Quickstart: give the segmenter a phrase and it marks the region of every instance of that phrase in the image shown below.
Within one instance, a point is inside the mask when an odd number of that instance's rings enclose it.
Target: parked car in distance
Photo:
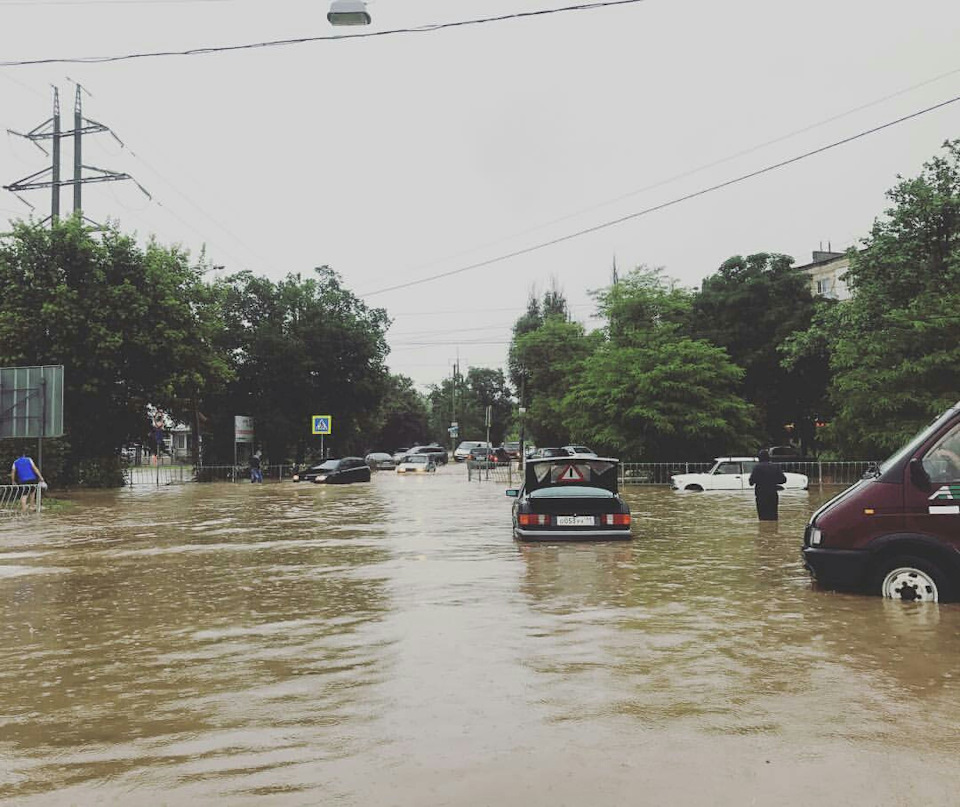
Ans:
[[[488,462],[492,464],[509,464],[511,458],[502,447],[493,448],[485,447],[475,447],[468,456],[468,460],[476,462]]]
[[[399,464],[406,455],[410,452],[411,448],[399,448],[393,453],[392,457],[395,463]]]
[[[724,457],[716,459],[712,468],[704,473],[677,474],[671,477],[672,486],[675,490],[696,491],[729,490],[750,490],[749,478],[754,467],[758,462],[757,457]],[[808,486],[808,479],[806,475],[794,473],[785,473],[787,482],[780,489],[795,490],[806,490]]]
[[[457,447],[454,452],[454,460],[457,462],[461,462],[466,460],[471,452],[474,448],[483,447],[489,448],[490,444],[485,441],[462,441]]]
[[[618,460],[612,458],[568,457],[530,459],[526,464],[523,487],[505,491],[507,495],[515,498],[512,515],[514,537],[524,541],[591,540],[627,540],[631,538],[631,516],[629,507],[620,497],[618,491]]]
[[[772,462],[799,462],[805,460],[799,448],[792,445],[782,445],[780,446],[772,446],[767,449]]]
[[[424,446],[416,446],[408,450],[406,457],[423,454],[431,456],[437,465],[445,465],[448,461],[448,455],[445,448],[436,444],[432,444]]]
[[[532,444],[524,445],[524,458],[528,459],[534,456],[538,450],[536,446]]]
[[[318,484],[345,484],[371,481],[371,470],[362,457],[345,457],[340,459],[328,459],[321,463],[310,467],[306,470],[293,475],[292,482],[312,482]]]
[[[576,455],[597,456],[596,452],[586,446],[580,445],[567,445],[562,447],[565,450],[571,455],[578,454]]]
[[[369,454],[364,458],[367,465],[373,470],[394,470],[397,464],[390,454],[383,452],[374,452]]]
[[[536,449],[531,456],[534,459],[544,459],[548,458],[569,456],[569,452],[565,448],[555,447],[545,447]]]
[[[520,441],[505,441],[502,446],[511,459],[520,459]]]
[[[396,468],[396,473],[400,474],[413,473],[422,473],[435,472],[438,468],[431,454],[413,454],[406,456],[400,464]]]
[[[887,598],[913,602],[938,602],[960,600],[960,406],[960,402],[948,409],[888,459],[878,465],[860,481],[823,505],[812,515],[804,532],[803,561],[822,587],[861,590]]]

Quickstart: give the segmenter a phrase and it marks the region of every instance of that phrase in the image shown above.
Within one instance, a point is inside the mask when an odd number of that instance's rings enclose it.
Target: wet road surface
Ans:
[[[835,491],[783,494],[780,524],[758,524],[750,493],[679,494],[664,488],[630,488],[635,540],[630,543],[519,545],[510,538],[510,504],[500,483],[468,484],[464,467],[451,465],[424,479],[378,473],[368,486],[209,484],[71,494],[71,507],[0,523],[0,800],[12,804],[530,805],[725,804],[951,805],[960,803],[960,605],[913,605],[814,590],[798,558],[803,525],[816,505]]]

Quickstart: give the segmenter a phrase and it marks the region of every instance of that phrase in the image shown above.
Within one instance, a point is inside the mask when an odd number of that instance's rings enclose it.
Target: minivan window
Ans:
[[[931,481],[935,483],[951,482],[960,480],[960,424],[957,424],[939,441],[923,459],[923,466]]]
[[[906,457],[914,453],[935,431],[939,429],[942,422],[953,416],[955,410],[951,409],[931,422],[926,428],[922,430],[902,448],[896,452],[879,466],[879,474],[884,473],[896,465]]]

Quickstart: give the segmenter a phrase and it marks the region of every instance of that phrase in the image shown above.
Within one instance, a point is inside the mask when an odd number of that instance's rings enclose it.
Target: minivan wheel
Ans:
[[[878,590],[882,597],[907,602],[939,602],[951,599],[949,581],[941,570],[934,564],[922,558],[910,556],[900,556],[891,558],[880,565],[875,574],[874,581],[874,591]]]

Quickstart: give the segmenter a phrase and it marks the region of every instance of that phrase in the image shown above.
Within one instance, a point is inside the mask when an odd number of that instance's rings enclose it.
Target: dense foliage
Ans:
[[[3,366],[65,364],[65,406],[69,448],[63,458],[62,481],[115,485],[119,480],[118,448],[128,440],[147,431],[145,408],[150,402],[186,418],[200,389],[216,388],[231,375],[223,355],[213,348],[221,327],[217,319],[213,290],[203,282],[201,268],[190,263],[186,255],[176,248],[164,248],[152,242],[141,249],[133,239],[111,228],[96,238],[79,221],[73,220],[48,228],[35,224],[17,224],[0,245],[0,362]]]
[[[496,444],[502,442],[510,426],[513,408],[511,396],[502,370],[478,367],[471,367],[464,377],[457,374],[432,387],[428,396],[430,407],[430,434],[432,439],[444,444],[455,444],[464,439],[473,440],[486,440],[485,414],[487,406],[491,408],[490,440]],[[449,423],[458,422],[459,436],[453,439],[448,436]]]
[[[340,277],[328,267],[320,267],[308,278],[292,274],[277,283],[244,271],[215,285],[223,325],[217,344],[219,354],[227,356],[234,375],[220,394],[209,396],[205,407],[210,435],[205,462],[232,462],[234,415],[254,416],[258,444],[267,462],[303,461],[319,453],[319,439],[311,432],[311,415],[330,414],[334,420],[333,434],[324,441],[335,454],[363,452],[377,426],[379,408],[390,387],[384,361],[387,354],[385,331],[389,323],[385,310],[369,308],[342,284]]]
[[[594,294],[604,326],[591,332],[571,318],[564,294],[555,283],[544,295],[531,294],[513,329],[507,372],[478,366],[436,385],[424,397],[409,379],[386,369],[388,314],[367,306],[328,267],[274,281],[245,272],[208,284],[204,266],[179,249],[139,243],[113,228],[96,234],[76,219],[46,227],[18,222],[0,242],[0,365],[65,364],[66,437],[47,443],[44,472],[57,483],[119,484],[121,446],[147,439],[147,412],[158,406],[203,437],[205,463],[233,462],[233,416],[254,416],[257,444],[268,462],[305,461],[320,448],[310,429],[311,414],[332,414],[335,428],[327,449],[340,454],[389,449],[433,439],[447,442],[450,421],[459,422],[461,440],[485,436],[484,413],[492,407],[491,440],[498,442],[525,427],[527,439],[545,446],[579,442],[635,460],[698,458],[792,440],[808,451],[825,450],[850,458],[877,457],[896,448],[930,418],[960,397],[960,139],[888,192],[891,206],[851,258],[849,302],[811,297],[807,275],[797,272],[790,257],[772,252],[731,257],[696,290],[684,289],[642,265]],[[19,447],[8,440],[0,459]]]
[[[854,253],[847,279],[853,293],[853,299],[821,311],[810,331],[786,346],[787,363],[818,353],[830,355],[830,397],[834,413],[829,436],[836,449],[849,455],[880,456],[893,451],[935,415],[960,398],[960,140],[944,144],[944,153],[925,164],[919,177],[903,179],[887,194],[893,205],[874,224],[862,250]]]

